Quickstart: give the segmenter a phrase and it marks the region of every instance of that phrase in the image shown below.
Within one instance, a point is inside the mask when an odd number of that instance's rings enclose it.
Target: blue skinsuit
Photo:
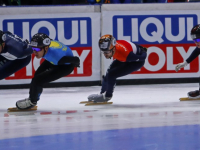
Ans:
[[[63,58],[64,56],[68,56],[73,57],[73,54],[71,49],[67,46],[58,41],[51,41],[50,47],[44,57],[43,57],[45,60],[39,67],[36,71],[34,77],[31,82],[31,87],[29,92],[30,96],[29,97],[33,103],[37,103],[37,102],[40,98],[40,96],[43,90],[43,85],[47,83],[49,83],[58,79],[65,76],[69,75],[74,69],[74,65],[70,63],[66,63],[61,65],[58,65],[59,60]]]
[[[50,62],[51,63],[55,65],[57,65],[59,60],[64,56],[72,56],[73,58],[73,54],[71,49],[67,46],[58,41],[51,41],[51,44],[49,48],[47,53],[46,54],[43,58]],[[70,63],[65,63],[68,64]]]

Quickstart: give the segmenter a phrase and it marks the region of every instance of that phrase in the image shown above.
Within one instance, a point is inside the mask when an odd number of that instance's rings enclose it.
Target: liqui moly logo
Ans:
[[[113,35],[118,39],[123,39],[128,40],[141,45],[148,48],[148,56],[144,66],[141,70],[136,73],[142,74],[146,74],[146,73],[150,74],[171,73],[175,73],[174,69],[176,64],[182,62],[187,59],[192,52],[195,48],[195,45],[190,36],[190,31],[194,25],[198,24],[197,18],[197,14],[182,14],[178,15],[178,14],[165,15],[159,14],[161,15],[139,15],[113,16]],[[192,73],[199,72],[199,63],[198,59],[196,59],[186,67],[180,70],[179,73]]]
[[[20,36],[24,39],[26,39],[30,40],[33,35],[37,33],[46,33],[51,39],[56,40],[57,40],[70,47],[73,51],[74,55],[79,57],[80,59],[80,68],[76,68],[72,74],[69,76],[90,76],[92,73],[92,41],[91,18],[87,17],[82,17],[84,18],[53,18],[31,19],[18,19],[4,20],[3,23],[3,30],[5,31],[9,31]],[[34,54],[32,57],[31,63],[27,66],[21,70],[17,72],[12,76],[6,79],[28,79],[33,77],[34,73],[39,66],[42,62],[44,60],[39,60],[34,57]]]

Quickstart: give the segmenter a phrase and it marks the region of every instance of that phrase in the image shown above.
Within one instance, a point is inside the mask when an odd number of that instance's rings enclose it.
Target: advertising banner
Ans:
[[[65,82],[88,81],[96,81],[100,80],[100,53],[98,50],[98,41],[100,34],[100,13],[62,13],[58,14],[45,14],[23,15],[4,15],[0,16],[0,29],[4,31],[9,31],[25,39],[30,40],[33,35],[37,33],[46,33],[51,39],[59,41],[68,46],[72,49],[74,55],[80,57],[80,68],[75,68],[73,72],[68,76],[62,78],[54,82]],[[33,54],[31,63],[24,68],[17,72],[11,76],[5,79],[0,81],[0,85],[9,84],[18,84],[29,83],[33,77],[36,70],[39,66],[42,63],[43,59],[37,59]]]
[[[127,76],[122,77],[121,79],[134,79],[138,78],[142,79],[155,78],[163,78],[198,77],[200,73],[199,59],[197,58],[184,68],[182,68],[179,72],[175,72],[175,65],[182,62],[187,59],[192,52],[196,47],[193,41],[190,36],[190,32],[193,26],[199,24],[200,11],[194,10],[187,11],[177,10],[171,10],[169,11],[165,10],[161,11],[102,11],[102,20],[103,24],[102,29],[102,34],[111,34],[118,40],[127,40],[132,42],[143,46],[148,48],[147,57],[144,67],[138,71],[131,74]],[[112,60],[103,59],[104,73],[105,73],[110,64]]]

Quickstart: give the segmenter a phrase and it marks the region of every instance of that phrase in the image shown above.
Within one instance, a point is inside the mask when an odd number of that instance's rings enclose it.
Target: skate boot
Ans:
[[[88,101],[99,102],[105,102],[109,101],[112,97],[105,97],[105,94],[93,94],[88,96]]]
[[[188,97],[192,99],[200,98],[200,94],[199,90],[195,90],[197,91],[192,91],[188,92]]]
[[[24,109],[30,109],[34,107],[37,103],[32,103],[30,99],[29,98],[25,98],[27,99],[17,101],[16,103],[16,107],[21,110]]]

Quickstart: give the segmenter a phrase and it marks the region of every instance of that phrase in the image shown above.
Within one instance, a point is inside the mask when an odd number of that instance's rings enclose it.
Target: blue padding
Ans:
[[[37,136],[25,138],[16,138],[12,139],[0,140],[0,149],[3,150],[156,150],[154,149],[161,150],[200,150],[200,143],[199,145],[200,138],[200,125],[185,125],[183,126],[173,126],[155,127],[139,128],[127,129],[123,129],[96,131],[83,132],[62,134],[51,135]]]
[[[146,3],[167,3],[167,0],[146,0]]]
[[[112,0],[109,2],[114,3],[120,3],[120,0]]]
[[[124,3],[132,3],[132,0],[125,0]]]
[[[124,0],[123,4],[124,3],[142,3],[142,0]],[[120,0],[111,0],[111,3],[116,3],[114,4],[119,3],[121,4]]]

